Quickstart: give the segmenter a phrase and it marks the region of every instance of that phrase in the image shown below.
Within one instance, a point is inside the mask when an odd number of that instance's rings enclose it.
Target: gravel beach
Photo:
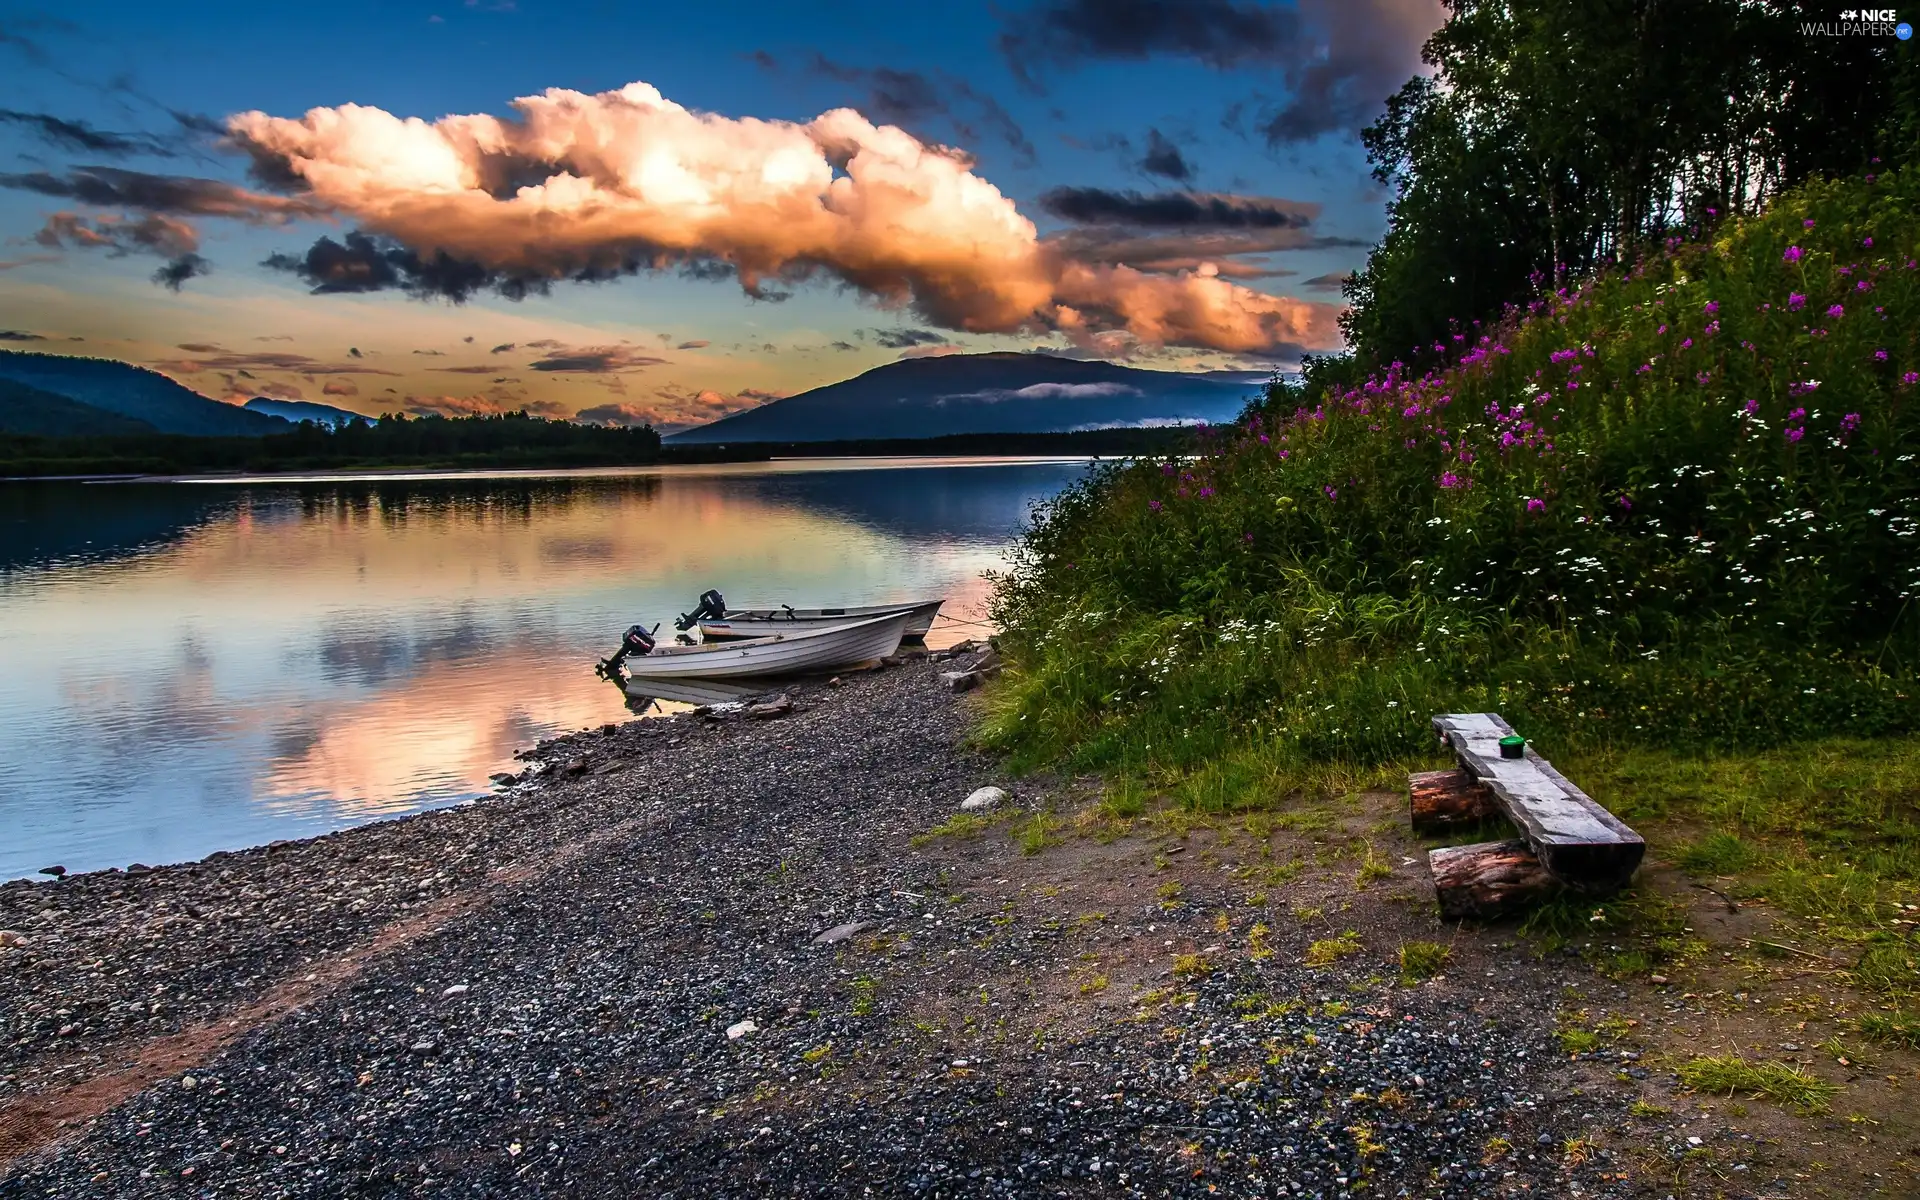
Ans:
[[[1446,978],[1404,985],[1393,962],[1399,937],[1448,937],[1418,902],[1415,866],[1376,904],[1405,929],[1370,925],[1344,937],[1353,878],[1309,873],[1249,898],[1245,882],[1264,857],[1253,842],[1138,835],[1041,837],[1029,856],[1003,836],[930,836],[978,786],[1002,785],[1015,797],[992,830],[1074,797],[1075,781],[1011,779],[964,743],[970,713],[930,661],[795,689],[791,712],[768,720],[678,714],[560,738],[530,752],[528,773],[485,802],[140,874],[106,873],[1,888],[0,1042],[0,1196],[1310,1196],[1655,1196],[1588,1135],[1636,1095],[1598,1085],[1631,1061],[1570,1064],[1551,1039],[1567,972],[1512,948],[1461,947]]]

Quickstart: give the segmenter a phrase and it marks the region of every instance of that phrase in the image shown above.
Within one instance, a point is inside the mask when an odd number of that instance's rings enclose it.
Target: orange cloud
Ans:
[[[751,295],[778,297],[764,287],[826,272],[889,307],[910,306],[931,324],[977,333],[1122,331],[1141,341],[1242,352],[1337,345],[1336,305],[1268,295],[1202,271],[1165,274],[1080,259],[1049,241],[962,155],[840,108],[803,123],[693,113],[642,82],[594,96],[561,88],[514,101],[517,119],[459,114],[428,123],[357,105],[313,109],[297,120],[248,111],[228,120],[232,137],[260,164],[304,183],[314,200],[400,245],[330,245],[300,265],[326,291],[392,286],[464,296],[482,279],[517,296],[549,282],[682,264],[729,267]],[[334,280],[330,264],[349,259],[353,277]]]

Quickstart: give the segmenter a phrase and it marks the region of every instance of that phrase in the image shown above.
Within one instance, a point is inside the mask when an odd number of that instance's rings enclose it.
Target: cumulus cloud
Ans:
[[[295,120],[250,111],[230,119],[231,136],[270,176],[294,180],[306,189],[299,200],[355,219],[367,240],[361,290],[394,285],[453,295],[459,290],[413,277],[388,254],[396,249],[447,269],[466,267],[511,296],[562,279],[599,279],[692,263],[723,264],[749,293],[826,274],[887,306],[910,308],[932,326],[983,333],[1059,331],[1073,337],[1120,329],[1142,341],[1245,352],[1286,344],[1337,345],[1336,306],[1259,293],[1210,274],[1155,275],[1120,263],[1077,260],[1047,239],[962,156],[840,108],[806,123],[732,118],[689,111],[639,83],[595,96],[558,88],[514,102],[518,117],[451,116],[429,123],[355,105],[315,109]]]
[[[668,360],[641,352],[628,345],[573,347],[554,346],[549,354],[528,365],[536,371],[604,374],[638,370],[663,363]]]
[[[576,422],[585,424],[622,427],[634,427],[651,425],[654,414],[630,403],[610,403],[581,409],[573,418]]]
[[[335,396],[350,397],[359,395],[360,390],[357,384],[350,380],[344,379],[334,379],[326,382],[322,389],[322,394],[326,396]]]
[[[1440,0],[1301,0],[1291,7],[1232,0],[1044,0],[1007,18],[999,43],[1016,76],[1037,90],[1044,68],[1068,68],[1088,59],[1136,61],[1154,57],[1184,58],[1221,70],[1255,69],[1279,72],[1288,97],[1264,117],[1261,130],[1275,144],[1308,140],[1330,132],[1355,131],[1372,119],[1396,89],[1421,69],[1419,48],[1446,17]]]

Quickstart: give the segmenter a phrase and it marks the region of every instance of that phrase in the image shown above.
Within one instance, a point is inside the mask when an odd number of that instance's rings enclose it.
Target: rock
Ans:
[[[726,1030],[726,1035],[729,1040],[736,1040],[750,1033],[757,1032],[759,1027],[752,1019],[746,1019],[729,1026]]]
[[[1663,985],[1668,983],[1668,978],[1663,975],[1654,974],[1649,976],[1649,982],[1656,985]]]
[[[491,781],[500,786],[511,786],[519,780],[516,774],[508,772],[496,773],[490,776]]]
[[[153,868],[143,863],[136,862],[129,865],[126,869],[127,875],[140,875],[152,872]]]
[[[469,985],[463,984],[456,984],[450,986],[443,990],[442,995],[443,998],[453,997],[465,994],[469,991]]]
[[[431,1041],[422,1041],[413,1044],[410,1048],[411,1052],[422,1055],[431,1055],[438,1049],[437,1044]]]
[[[960,803],[960,810],[966,812],[980,812],[994,809],[1009,801],[1009,796],[1005,790],[996,786],[986,786],[976,790]]]
[[[46,867],[40,869],[38,873],[58,878],[65,876],[68,870],[62,865],[54,865]]]
[[[767,719],[783,715],[791,711],[794,707],[791,698],[784,693],[764,702],[748,705],[745,711],[748,716],[757,719]]]
[[[828,679],[827,686],[837,688],[844,684],[840,676],[834,676]]]
[[[982,681],[981,675],[976,672],[968,671],[942,672],[940,676],[942,682],[955,692],[965,692],[976,688]]]
[[[933,658],[937,661],[946,661],[972,653],[978,648],[978,644],[971,640],[965,640],[934,654]]]
[[[859,921],[836,926],[816,936],[811,943],[815,945],[824,945],[836,943],[872,927],[874,923],[870,921]]]
[[[602,735],[614,735],[618,730],[619,726],[615,723],[606,723],[601,726],[600,731]]]
[[[194,1090],[198,1085],[198,1080],[190,1075],[182,1077],[180,1081],[181,1089],[189,1091]]]
[[[590,764],[584,758],[571,761],[563,769],[565,774],[571,776],[578,776],[586,774]]]

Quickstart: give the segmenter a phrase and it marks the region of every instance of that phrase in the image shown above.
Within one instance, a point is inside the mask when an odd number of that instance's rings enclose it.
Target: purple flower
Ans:
[[[1693,340],[1690,338],[1686,338],[1681,344],[1681,349],[1690,349],[1693,344]]]
[[[1438,481],[1439,485],[1442,489],[1455,489],[1465,486],[1465,482],[1462,478],[1451,471],[1447,471],[1442,474]]]
[[[1258,438],[1259,444],[1264,445],[1269,444],[1269,439],[1267,435],[1261,434]]]
[[[1202,499],[1209,498],[1214,495],[1214,490],[1210,487],[1202,487],[1198,493],[1198,497]]]
[[[1839,318],[1844,317],[1845,313],[1844,305],[1835,304],[1828,309],[1826,315],[1832,318]]]
[[[1803,427],[1796,426],[1787,429],[1784,434],[1785,440],[1790,444],[1796,443],[1804,437],[1805,431]]]
[[[1338,496],[1338,491],[1333,485],[1323,485],[1323,493],[1331,500],[1337,500]]]
[[[1176,467],[1171,463],[1162,463],[1162,471],[1163,475],[1171,475],[1175,473]]]
[[[1888,359],[1888,352],[1884,349],[1876,349],[1873,355],[1874,359],[1879,362],[1886,362]]]
[[[1538,498],[1529,498],[1526,502],[1526,510],[1530,513],[1542,512],[1546,506],[1546,502],[1542,499]]]
[[[1910,386],[1920,383],[1920,372],[1909,371],[1900,378],[1903,385]]]
[[[1796,263],[1800,261],[1803,256],[1803,252],[1799,246],[1795,245],[1787,248],[1783,256],[1783,260],[1788,263]]]
[[[1757,414],[1759,408],[1759,402],[1755,399],[1749,399],[1744,406],[1744,412],[1749,415]]]
[[[1704,387],[1711,381],[1712,376],[1711,371],[1705,371],[1696,374],[1696,380],[1698,384]]]
[[[1163,506],[1162,501],[1156,500],[1148,500],[1148,506],[1150,510],[1156,512],[1161,510]]]
[[[1244,534],[1244,541],[1250,543],[1255,540],[1254,534],[1250,532]]]
[[[1618,504],[1624,510],[1630,511],[1633,506],[1629,497],[1624,494],[1618,497]]]
[[[1872,248],[1873,244],[1873,238],[1870,235],[1862,240],[1862,246],[1866,248]]]
[[[1807,229],[1811,229],[1815,227],[1815,221],[1812,219],[1805,219],[1803,222],[1803,228]]]
[[[1867,280],[1861,280],[1856,285],[1855,290],[1859,292],[1869,292],[1874,289],[1871,282]]]
[[[1804,307],[1807,298],[1804,294],[1796,293],[1790,293],[1788,300],[1788,308],[1792,311],[1798,311]]]
[[[1657,333],[1662,335],[1667,332],[1668,326],[1663,323],[1657,328]]]
[[[1704,313],[1708,316],[1712,316],[1717,313],[1719,306],[1717,302],[1713,301],[1708,301],[1704,307]]]
[[[1844,415],[1840,423],[1839,430],[1843,440],[1853,434],[1859,427],[1862,419],[1860,413],[1849,413]]]

